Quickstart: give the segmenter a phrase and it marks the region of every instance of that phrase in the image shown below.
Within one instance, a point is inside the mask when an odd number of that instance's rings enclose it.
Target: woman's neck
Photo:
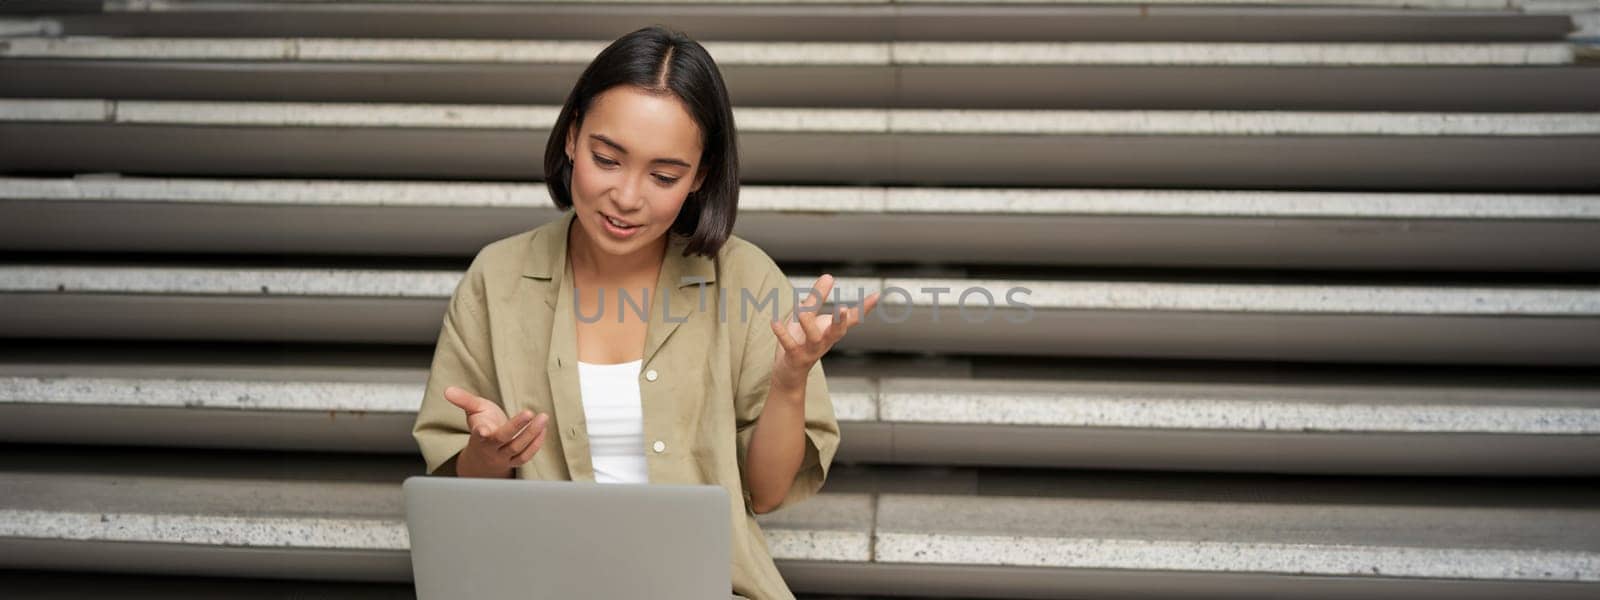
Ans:
[[[596,248],[586,232],[577,230],[583,226],[581,220],[575,220],[568,233],[568,256],[575,275],[585,281],[604,287],[628,285],[643,280],[653,285],[661,267],[667,246],[667,235],[663,235],[660,239],[636,252],[621,256],[605,253]]]

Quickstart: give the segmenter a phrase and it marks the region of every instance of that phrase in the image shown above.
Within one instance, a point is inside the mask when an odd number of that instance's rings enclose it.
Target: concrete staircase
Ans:
[[[577,73],[609,39],[654,22],[688,31],[719,59],[738,110],[745,180],[738,231],[774,255],[798,285],[827,269],[848,288],[910,290],[883,308],[912,314],[905,323],[868,323],[826,361],[844,442],[823,495],[760,520],[787,580],[801,596],[1033,598],[1263,597],[1595,597],[1600,584],[1600,162],[1600,2],[1517,0],[1018,2],[658,3],[376,0],[109,0],[0,5],[0,455],[0,596],[69,597],[116,588],[136,597],[411,596],[399,481],[423,469],[409,434],[445,301],[477,248],[555,217],[537,171],[548,126]],[[955,318],[958,298],[920,289],[987,289],[1000,305],[980,324]],[[1021,287],[1030,322],[1003,299]]]

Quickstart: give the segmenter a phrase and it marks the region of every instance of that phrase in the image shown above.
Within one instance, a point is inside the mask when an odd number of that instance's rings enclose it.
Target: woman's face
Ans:
[[[570,190],[577,221],[592,248],[610,255],[625,256],[658,244],[674,223],[687,195],[699,188],[704,175],[697,175],[702,148],[700,128],[675,95],[652,95],[632,86],[617,86],[598,95],[581,125],[570,129],[565,150],[573,165]]]

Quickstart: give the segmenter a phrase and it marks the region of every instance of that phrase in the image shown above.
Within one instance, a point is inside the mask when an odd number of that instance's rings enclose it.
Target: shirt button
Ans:
[[[647,381],[653,382],[658,379],[658,374],[656,370],[652,369],[646,372],[645,377]]]
[[[653,446],[653,450],[658,453],[664,452],[666,447],[663,441],[658,440],[654,442]]]

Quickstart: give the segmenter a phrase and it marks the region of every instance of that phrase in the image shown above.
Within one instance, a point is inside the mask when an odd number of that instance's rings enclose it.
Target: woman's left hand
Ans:
[[[811,287],[812,291],[787,323],[771,322],[771,327],[779,342],[772,371],[772,385],[793,389],[803,386],[812,367],[852,327],[860,323],[876,306],[880,295],[876,292],[869,294],[857,307],[838,306],[833,314],[821,313],[820,305],[833,289],[834,277],[824,273]]]

